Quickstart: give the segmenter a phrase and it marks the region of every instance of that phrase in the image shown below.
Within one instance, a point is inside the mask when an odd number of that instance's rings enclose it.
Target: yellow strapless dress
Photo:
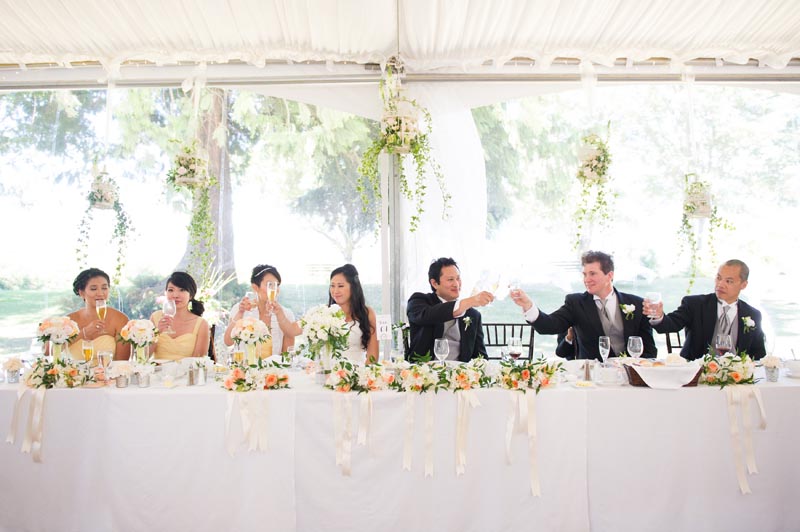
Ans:
[[[192,332],[183,334],[174,338],[168,335],[164,334],[159,335],[155,347],[155,358],[167,360],[179,360],[193,355],[198,333],[202,318],[198,317]],[[158,311],[153,314],[152,319],[153,323],[157,323],[163,315],[163,311]]]
[[[94,357],[95,361],[99,352],[108,351],[114,354],[116,349],[116,341],[114,337],[110,335],[102,335],[93,340]],[[84,361],[82,350],[82,340],[79,339],[68,346],[72,359],[80,361]]]

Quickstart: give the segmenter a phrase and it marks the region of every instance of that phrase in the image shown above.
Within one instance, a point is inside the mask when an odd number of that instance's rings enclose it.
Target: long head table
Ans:
[[[800,512],[795,511],[800,465],[796,446],[800,438],[800,385],[788,379],[759,386],[767,415],[767,428],[753,433],[753,449],[759,473],[747,476],[752,493],[742,495],[737,479],[725,391],[711,386],[668,391],[619,387],[576,389],[566,384],[545,390],[536,397],[536,459],[541,496],[532,496],[529,438],[521,432],[508,433],[510,415],[517,406],[511,392],[495,389],[476,391],[480,406],[471,409],[465,441],[466,461],[463,474],[456,474],[457,396],[447,392],[432,396],[433,429],[426,431],[427,396],[415,396],[411,406],[406,393],[373,392],[369,406],[363,396],[335,394],[312,385],[303,374],[293,374],[294,389],[252,393],[263,397],[258,412],[264,438],[255,451],[239,440],[233,448],[225,431],[243,433],[234,395],[212,382],[203,387],[50,390],[46,393],[41,464],[19,450],[25,433],[30,393],[23,399],[16,443],[0,445],[0,531],[255,530],[457,530],[483,532],[497,530],[629,531],[668,530],[781,531],[800,530]],[[3,383],[0,387],[0,432],[8,429],[19,389]],[[425,476],[426,435],[431,434],[433,476]],[[337,450],[351,448],[349,475],[337,461]],[[411,438],[410,465],[403,451],[406,434]],[[335,438],[344,425],[350,438]]]

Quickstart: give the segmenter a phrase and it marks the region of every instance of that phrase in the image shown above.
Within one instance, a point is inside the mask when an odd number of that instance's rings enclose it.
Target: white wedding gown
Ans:
[[[344,351],[343,355],[355,364],[364,365],[366,361],[366,351],[362,345],[362,332],[358,321],[353,321],[351,325],[350,333],[348,337],[348,347],[346,351]]]

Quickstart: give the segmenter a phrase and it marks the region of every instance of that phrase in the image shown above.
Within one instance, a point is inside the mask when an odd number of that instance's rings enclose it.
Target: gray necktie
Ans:
[[[724,334],[729,335],[731,327],[730,326],[730,322],[728,316],[728,310],[731,306],[723,303],[723,311],[718,321],[718,334]]]
[[[603,329],[607,336],[609,336],[611,340],[611,346],[614,353],[618,354],[624,350],[624,337],[612,321],[606,307],[606,299],[599,298],[595,300],[597,306],[599,311],[599,315]]]

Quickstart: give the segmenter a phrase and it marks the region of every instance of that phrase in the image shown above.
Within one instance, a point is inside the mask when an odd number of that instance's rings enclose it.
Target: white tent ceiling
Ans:
[[[47,84],[51,80],[110,79],[120,81],[144,77],[155,82],[186,77],[185,67],[176,69],[177,64],[209,64],[209,79],[237,78],[241,82],[257,77],[283,78],[309,76],[321,78],[376,76],[377,72],[363,69],[363,63],[383,63],[399,51],[410,75],[520,75],[521,64],[525,75],[556,76],[568,66],[572,74],[594,68],[630,71],[649,59],[662,58],[655,63],[673,74],[699,58],[710,58],[712,66],[750,63],[756,75],[780,76],[798,68],[792,58],[800,58],[800,11],[796,0],[306,0],[0,0],[0,66],[0,86]],[[148,73],[150,64],[162,67],[159,74]],[[315,62],[319,65],[299,65],[286,63]]]

